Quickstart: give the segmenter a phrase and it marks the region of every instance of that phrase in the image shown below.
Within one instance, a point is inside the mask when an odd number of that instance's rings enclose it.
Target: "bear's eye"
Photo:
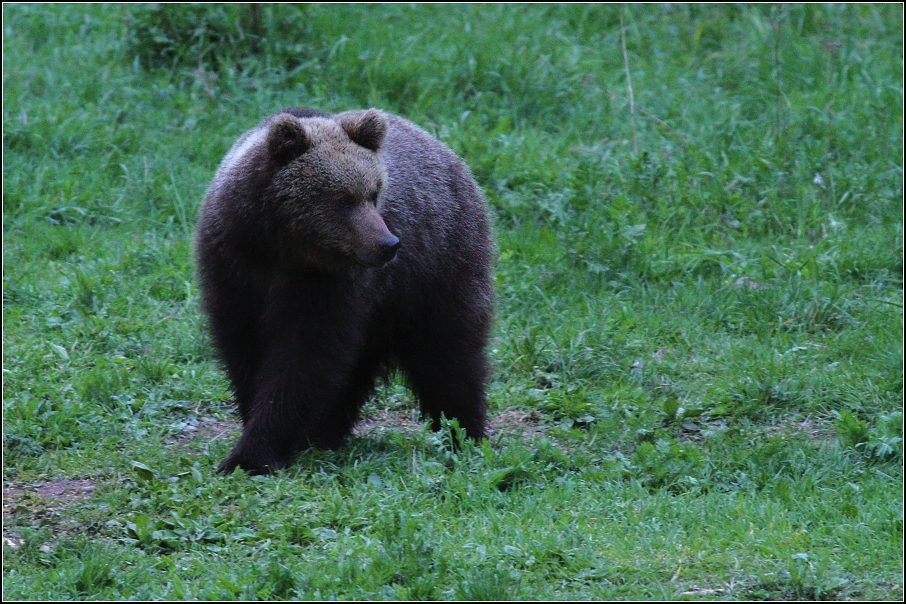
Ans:
[[[377,190],[370,195],[370,199],[371,203],[376,204],[378,199],[379,193]]]

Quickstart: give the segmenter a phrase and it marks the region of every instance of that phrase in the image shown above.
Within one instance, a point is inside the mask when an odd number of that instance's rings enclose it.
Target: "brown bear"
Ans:
[[[457,420],[470,438],[485,436],[486,386],[489,368],[485,352],[493,315],[493,244],[486,203],[469,170],[450,149],[407,120],[373,109],[332,115],[312,110],[289,109],[271,116],[237,141],[220,165],[201,207],[195,246],[202,301],[216,348],[230,379],[243,430],[240,440],[218,471],[231,473],[237,466],[257,475],[285,467],[295,453],[306,447],[335,448],[343,444],[379,377],[398,369],[418,399],[421,409],[438,429],[441,414]]]

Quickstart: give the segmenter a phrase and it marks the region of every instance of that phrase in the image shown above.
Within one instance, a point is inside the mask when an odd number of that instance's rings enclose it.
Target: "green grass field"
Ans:
[[[899,5],[716,6],[460,5],[159,6],[3,5],[3,599],[903,599],[903,8]],[[493,210],[498,244],[498,314],[491,350],[496,373],[489,391],[492,438],[454,451],[449,430],[432,433],[417,415],[410,393],[395,379],[379,387],[351,444],[336,452],[308,451],[275,477],[214,474],[239,433],[225,376],[214,359],[199,308],[190,241],[197,209],[218,163],[236,138],[273,111],[293,106],[335,111],[375,106],[410,118],[452,147],[471,167]]]

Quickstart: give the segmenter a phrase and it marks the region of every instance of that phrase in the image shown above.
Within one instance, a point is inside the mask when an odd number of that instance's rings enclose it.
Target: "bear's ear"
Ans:
[[[280,166],[284,166],[304,153],[310,148],[311,142],[306,129],[298,119],[288,114],[279,115],[270,125],[267,136],[267,146],[269,154]]]
[[[339,124],[353,142],[372,151],[377,151],[382,144],[387,128],[387,121],[383,114],[375,109],[370,109],[364,112],[350,112],[340,115]]]

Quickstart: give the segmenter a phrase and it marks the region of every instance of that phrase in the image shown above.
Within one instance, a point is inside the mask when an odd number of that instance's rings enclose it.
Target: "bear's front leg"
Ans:
[[[238,466],[251,475],[269,474],[285,467],[292,455],[277,450],[269,444],[273,438],[256,427],[251,422],[245,426],[239,442],[216,470],[220,473],[232,473]]]
[[[254,381],[254,394],[244,422],[242,436],[228,457],[219,467],[217,471],[228,473],[241,466],[248,474],[268,474],[286,466],[296,452],[306,444],[310,433],[317,421],[317,410],[327,404],[326,399],[330,397],[329,388],[322,389],[312,370],[317,363],[305,362],[313,356],[303,352],[301,342],[284,341],[272,342],[271,353],[265,356]]]
[[[253,394],[245,416],[242,436],[230,455],[219,467],[220,472],[229,473],[239,466],[252,475],[271,473],[288,465],[294,454],[306,447],[333,448],[340,445],[351,424],[346,415],[354,414],[353,406],[347,399],[357,351],[355,330],[345,329],[320,321],[297,322],[293,324],[284,317],[282,321],[274,320],[274,329],[265,330],[260,339],[264,351],[253,382]],[[293,317],[312,317],[311,313],[296,307]]]
[[[218,472],[228,473],[239,467],[251,474],[269,474],[285,467],[298,449],[305,430],[304,421],[306,413],[301,409],[303,393],[292,387],[290,375],[274,380],[268,380],[262,376],[257,382],[266,384],[259,387],[253,398],[253,404],[244,422],[242,436],[227,458],[218,468]]]

